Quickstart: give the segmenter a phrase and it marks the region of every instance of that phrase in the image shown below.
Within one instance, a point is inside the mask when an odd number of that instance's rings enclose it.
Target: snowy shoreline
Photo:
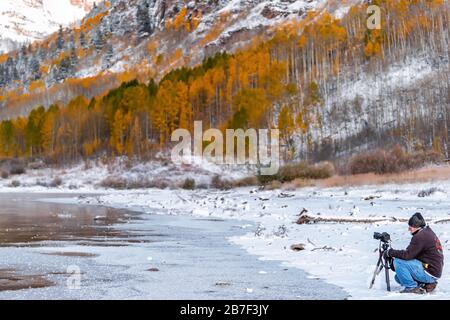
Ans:
[[[436,292],[430,295],[419,296],[403,295],[399,294],[400,287],[392,280],[393,293],[387,293],[385,289],[384,277],[380,275],[373,290],[367,289],[378,257],[376,251],[379,243],[373,239],[373,232],[388,232],[392,235],[394,249],[404,249],[408,244],[410,239],[405,222],[393,222],[390,218],[408,218],[417,211],[422,212],[429,221],[450,218],[450,200],[448,196],[450,180],[438,183],[423,183],[400,185],[389,185],[346,188],[342,187],[325,189],[307,188],[295,191],[285,191],[281,190],[263,191],[256,188],[244,188],[227,191],[211,190],[149,190],[117,191],[93,189],[75,190],[85,196],[63,200],[72,203],[107,206],[154,214],[181,215],[253,221],[258,227],[244,236],[230,238],[229,241],[245,249],[248,253],[262,257],[261,259],[279,261],[287,267],[295,267],[305,271],[314,278],[318,278],[342,288],[354,299],[448,299],[450,295],[449,270],[445,267],[443,276]],[[322,223],[302,225],[295,224],[302,209],[307,209],[309,215],[324,217],[342,217],[348,219],[355,219],[355,223]],[[440,238],[444,246],[445,254],[449,252],[450,233],[447,223],[430,224]],[[19,188],[21,192],[55,193],[55,189],[35,188]],[[357,222],[363,218],[379,218],[386,217],[387,221],[369,224]],[[305,250],[297,252],[290,249],[293,244],[305,244]],[[56,192],[69,194],[75,191],[61,189]]]

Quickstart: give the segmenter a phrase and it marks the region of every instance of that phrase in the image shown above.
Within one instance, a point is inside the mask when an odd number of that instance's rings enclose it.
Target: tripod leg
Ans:
[[[381,271],[382,266],[381,265],[381,261],[382,263],[381,256],[376,266],[376,268],[374,272],[374,273],[369,289],[372,289],[375,283],[376,278]]]
[[[387,287],[387,291],[389,292],[391,291],[390,282],[389,272],[389,268],[385,268],[385,274]]]

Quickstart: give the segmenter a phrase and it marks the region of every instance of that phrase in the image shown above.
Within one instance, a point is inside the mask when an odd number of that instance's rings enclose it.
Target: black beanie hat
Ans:
[[[423,228],[427,225],[426,224],[425,220],[421,214],[422,213],[416,213],[410,218],[409,223],[408,223],[410,227],[417,228]]]

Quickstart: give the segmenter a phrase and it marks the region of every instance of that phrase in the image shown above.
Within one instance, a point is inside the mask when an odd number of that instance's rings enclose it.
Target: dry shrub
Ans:
[[[15,180],[11,182],[10,187],[14,187],[15,188],[20,187],[21,184],[20,181]]]
[[[264,186],[264,189],[267,190],[275,190],[279,189],[283,186],[281,182],[277,180],[273,180],[275,181],[272,181]]]
[[[372,152],[368,152],[357,155],[351,158],[349,164],[349,172],[354,175],[367,173],[384,174],[397,173],[422,167],[427,164],[432,163],[438,163],[442,161],[442,156],[432,151],[423,152],[419,152],[411,154],[406,153],[399,145],[389,150],[381,150],[379,149]]]
[[[166,189],[169,185],[165,180],[159,179],[150,180],[145,178],[137,178],[139,179],[127,180],[126,181],[126,189],[132,190],[133,189]]]
[[[21,165],[17,164],[19,165],[13,165],[10,170],[10,174],[13,175],[20,175],[25,174],[26,170],[25,171],[25,166]]]
[[[130,190],[137,189],[143,189],[152,188],[153,185],[151,180],[145,179],[141,179],[137,178],[139,179],[126,180],[125,178],[126,188],[126,189]]]
[[[21,175],[25,173],[26,171],[26,165],[23,160],[17,159],[12,159],[4,162],[3,167],[4,167],[6,171],[8,171],[10,175]]]
[[[46,182],[42,180],[37,180],[35,184],[36,184],[36,186],[44,187],[48,188],[49,186],[50,185]]]
[[[89,170],[93,168],[92,162],[88,159],[87,158],[84,162],[84,170]]]
[[[254,176],[249,176],[251,177],[246,177],[233,182],[234,187],[240,188],[243,187],[247,187],[254,186],[258,185],[258,178]]]
[[[291,182],[298,179],[307,180],[327,179],[335,174],[335,170],[333,164],[326,162],[316,164],[312,165],[305,162],[295,164],[291,164],[281,167],[279,171],[276,175],[268,176],[259,176],[258,179],[261,184],[265,185],[274,181],[278,181],[282,183]]]
[[[295,180],[289,183],[283,185],[283,189],[292,191],[298,189],[302,188],[309,187],[313,186],[315,183],[314,181],[320,181],[318,180],[311,180],[299,179],[295,179]],[[333,178],[328,178],[331,179]]]
[[[31,162],[28,164],[28,168],[31,170],[36,170],[43,169],[47,166],[46,165],[44,161],[34,161],[36,162]]]
[[[183,189],[188,190],[195,190],[196,186],[196,182],[195,180],[190,178],[186,178],[182,186]]]
[[[146,187],[143,188],[163,189],[167,189],[170,186],[168,182],[162,179],[153,179],[155,180],[148,181]]]
[[[217,175],[211,180],[211,186],[216,189],[223,190],[228,190],[232,189],[233,185],[233,182],[230,181],[225,179],[221,179],[221,177]]]
[[[8,179],[9,177],[9,172],[5,171],[1,171],[1,178],[4,179]]]
[[[428,167],[397,173],[381,175],[373,173],[369,173],[357,175],[336,175],[330,178],[323,180],[316,180],[314,181],[310,180],[310,184],[306,186],[313,186],[323,188],[330,188],[348,186],[384,185],[385,184],[405,184],[446,180],[450,180],[450,166],[434,166],[432,167]],[[298,189],[303,186],[297,185]],[[293,183],[297,183],[296,179]]]
[[[109,176],[100,182],[100,186],[106,188],[122,190],[127,189],[127,182],[124,178],[115,176]]]
[[[130,170],[133,168],[134,162],[133,163],[132,159],[126,158],[123,162],[122,164],[125,169],[129,171]]]
[[[55,188],[61,186],[63,182],[61,178],[59,177],[55,177],[51,182],[49,186],[53,188]]]
[[[116,176],[109,176],[99,183],[102,188],[107,188],[121,190],[146,189],[154,188],[157,189],[165,189],[170,185],[166,181],[157,179],[153,180],[149,180],[144,178],[140,178],[131,180],[128,180],[122,177]]]

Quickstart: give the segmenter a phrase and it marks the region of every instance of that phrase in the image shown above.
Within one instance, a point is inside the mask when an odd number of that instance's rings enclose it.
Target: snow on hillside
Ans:
[[[336,99],[345,100],[350,100],[358,95],[364,95],[364,98],[370,101],[376,100],[382,93],[384,91],[388,89],[392,91],[396,89],[401,89],[409,87],[428,76],[433,74],[434,70],[430,62],[426,58],[413,56],[408,58],[405,62],[394,64],[387,71],[376,74],[373,74],[369,77],[362,77],[355,81],[346,84],[346,85],[337,96]]]
[[[0,52],[5,51],[13,47],[14,44],[28,42],[41,39],[57,30],[60,25],[67,26],[83,17],[92,7],[94,0],[2,0],[0,3]]]
[[[206,45],[209,47],[225,48],[232,51],[246,44],[252,37],[248,36],[246,41],[241,38],[238,40],[232,36],[244,32],[256,32],[270,28],[292,20],[300,20],[304,18],[309,11],[321,11],[326,8],[327,11],[337,16],[341,16],[348,10],[350,6],[362,2],[358,0],[353,0],[343,3],[333,4],[325,0],[261,0],[226,0],[220,2],[217,10],[212,10],[205,15],[197,29],[189,39],[202,39],[220,19],[224,15],[229,15],[228,20],[225,27],[215,39]]]
[[[279,261],[287,267],[295,267],[305,270],[314,278],[319,278],[341,287],[350,294],[352,299],[447,299],[450,295],[450,269],[446,268],[437,290],[431,294],[419,296],[398,293],[401,288],[395,282],[391,273],[392,292],[387,294],[383,274],[378,277],[374,289],[368,289],[378,257],[378,242],[373,239],[374,232],[389,232],[393,240],[393,247],[397,249],[405,249],[411,239],[405,222],[399,222],[394,219],[408,218],[417,211],[422,212],[444,245],[445,255],[449,254],[450,248],[449,244],[450,238],[447,222],[438,222],[449,218],[449,199],[450,181],[438,183],[425,183],[405,185],[390,185],[366,187],[322,189],[312,188],[295,191],[263,191],[252,188],[237,189],[229,192],[205,190],[190,191],[156,190],[129,192],[114,192],[105,195],[76,199],[75,202],[87,204],[99,204],[142,211],[149,214],[192,215],[202,217],[243,220],[242,228],[248,228],[244,221],[252,221],[258,225],[258,229],[250,228],[246,236],[233,238],[229,240],[264,260]],[[295,223],[304,209],[311,215],[326,218],[336,217],[354,220],[354,223],[323,223],[300,225]],[[372,219],[382,218],[387,220],[377,223],[358,223],[359,218]],[[301,244],[305,246],[305,250],[297,252],[290,249],[293,244]]]
[[[275,25],[281,22],[296,18],[301,18],[307,11],[322,7],[321,6],[327,1],[320,0],[316,1],[293,1],[289,2],[281,1],[261,1],[258,5],[254,5],[246,13],[246,19],[241,19],[235,24],[225,30],[222,37],[242,29],[254,29],[261,26],[268,26]],[[242,1],[238,1],[234,0],[218,11],[218,14],[228,12],[240,14],[242,10]]]
[[[420,88],[420,83],[433,77],[437,72],[443,68],[448,68],[448,62],[437,66],[433,66],[429,56],[419,55],[409,57],[403,61],[397,63],[393,63],[388,69],[378,73],[370,74],[363,72],[352,74],[355,79],[351,81],[345,81],[342,87],[326,101],[326,108],[329,112],[334,104],[346,101],[350,104],[355,98],[361,99],[362,107],[365,110],[369,110],[370,106],[376,106],[378,102],[389,97],[394,97],[394,92],[399,92],[415,87]],[[350,114],[348,118],[352,122],[357,123],[357,126],[350,130],[350,134],[357,134],[359,130],[362,130],[371,116],[368,112],[361,114]],[[396,111],[399,107],[392,101],[383,104],[382,115],[383,123],[388,124],[396,119]],[[350,127],[349,123],[344,123],[339,127],[334,126],[335,130],[327,133],[334,138],[342,135],[345,126]],[[332,128],[333,118],[326,118],[327,124],[326,128]],[[315,132],[315,136],[319,136],[319,132]],[[395,102],[401,103],[394,99]]]

